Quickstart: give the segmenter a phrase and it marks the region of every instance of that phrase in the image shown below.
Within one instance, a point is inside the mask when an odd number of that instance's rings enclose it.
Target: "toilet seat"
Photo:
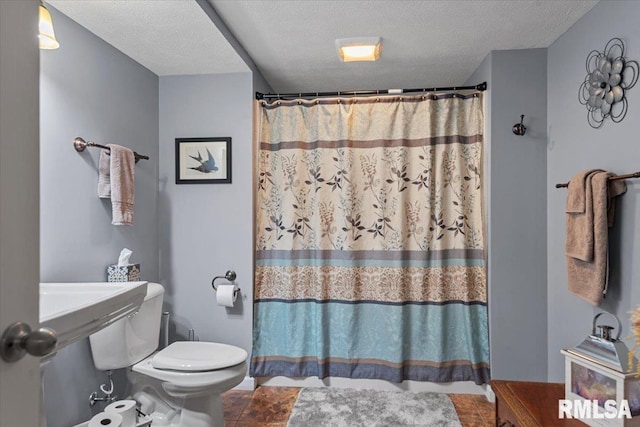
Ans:
[[[184,341],[182,342],[175,342],[159,352],[132,366],[132,371],[166,382],[162,385],[167,391],[171,390],[174,395],[183,391],[193,394],[197,390],[205,391],[215,384],[218,387],[229,389],[240,383],[246,374],[248,353],[244,349],[226,344],[203,342]]]
[[[171,391],[174,395],[180,391],[191,393],[208,390],[214,386],[225,392],[241,382],[247,372],[247,365],[246,361],[234,366],[222,369],[209,371],[182,371],[153,368],[151,358],[148,358],[131,367],[132,371],[164,382],[163,387],[166,391]]]
[[[164,370],[171,370],[185,372],[197,372],[210,371],[227,368],[237,365],[246,361],[248,354],[244,349],[230,345],[218,343],[189,341],[179,341],[171,344],[164,349],[154,355],[151,360],[151,364],[153,368]]]

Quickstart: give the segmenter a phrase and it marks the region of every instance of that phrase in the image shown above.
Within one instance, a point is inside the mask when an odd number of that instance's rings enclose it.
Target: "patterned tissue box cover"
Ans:
[[[135,264],[133,265],[123,266],[113,265],[109,265],[107,269],[107,282],[119,282],[140,281],[140,264]]]

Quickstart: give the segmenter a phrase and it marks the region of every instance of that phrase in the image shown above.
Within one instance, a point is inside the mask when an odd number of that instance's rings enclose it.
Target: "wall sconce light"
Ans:
[[[516,124],[512,127],[512,130],[515,135],[521,136],[525,135],[527,129],[523,124],[524,115],[521,115],[521,122]]]
[[[39,41],[39,48],[45,50],[50,50],[59,48],[60,44],[56,39],[54,32],[52,20],[50,13],[41,1],[39,7],[39,33],[38,37]]]
[[[340,58],[343,62],[366,61],[375,61],[380,58],[381,46],[381,37],[359,37],[357,38],[352,38],[336,39],[335,44]]]

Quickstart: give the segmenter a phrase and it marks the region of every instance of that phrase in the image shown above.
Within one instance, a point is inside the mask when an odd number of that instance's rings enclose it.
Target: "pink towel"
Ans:
[[[133,151],[128,148],[113,144],[108,144],[110,151],[110,191],[112,207],[112,225],[133,225],[134,215],[134,201],[135,191],[134,182],[135,160]]]

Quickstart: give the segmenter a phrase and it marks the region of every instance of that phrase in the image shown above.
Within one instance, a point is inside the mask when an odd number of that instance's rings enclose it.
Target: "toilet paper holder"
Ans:
[[[234,282],[235,281],[237,276],[235,272],[231,270],[228,270],[225,274],[224,276],[218,276],[214,277],[211,283],[212,287],[216,292],[217,290],[217,286],[216,288],[215,281],[218,279],[225,279],[230,282]],[[237,293],[241,290],[239,288],[233,293]]]

